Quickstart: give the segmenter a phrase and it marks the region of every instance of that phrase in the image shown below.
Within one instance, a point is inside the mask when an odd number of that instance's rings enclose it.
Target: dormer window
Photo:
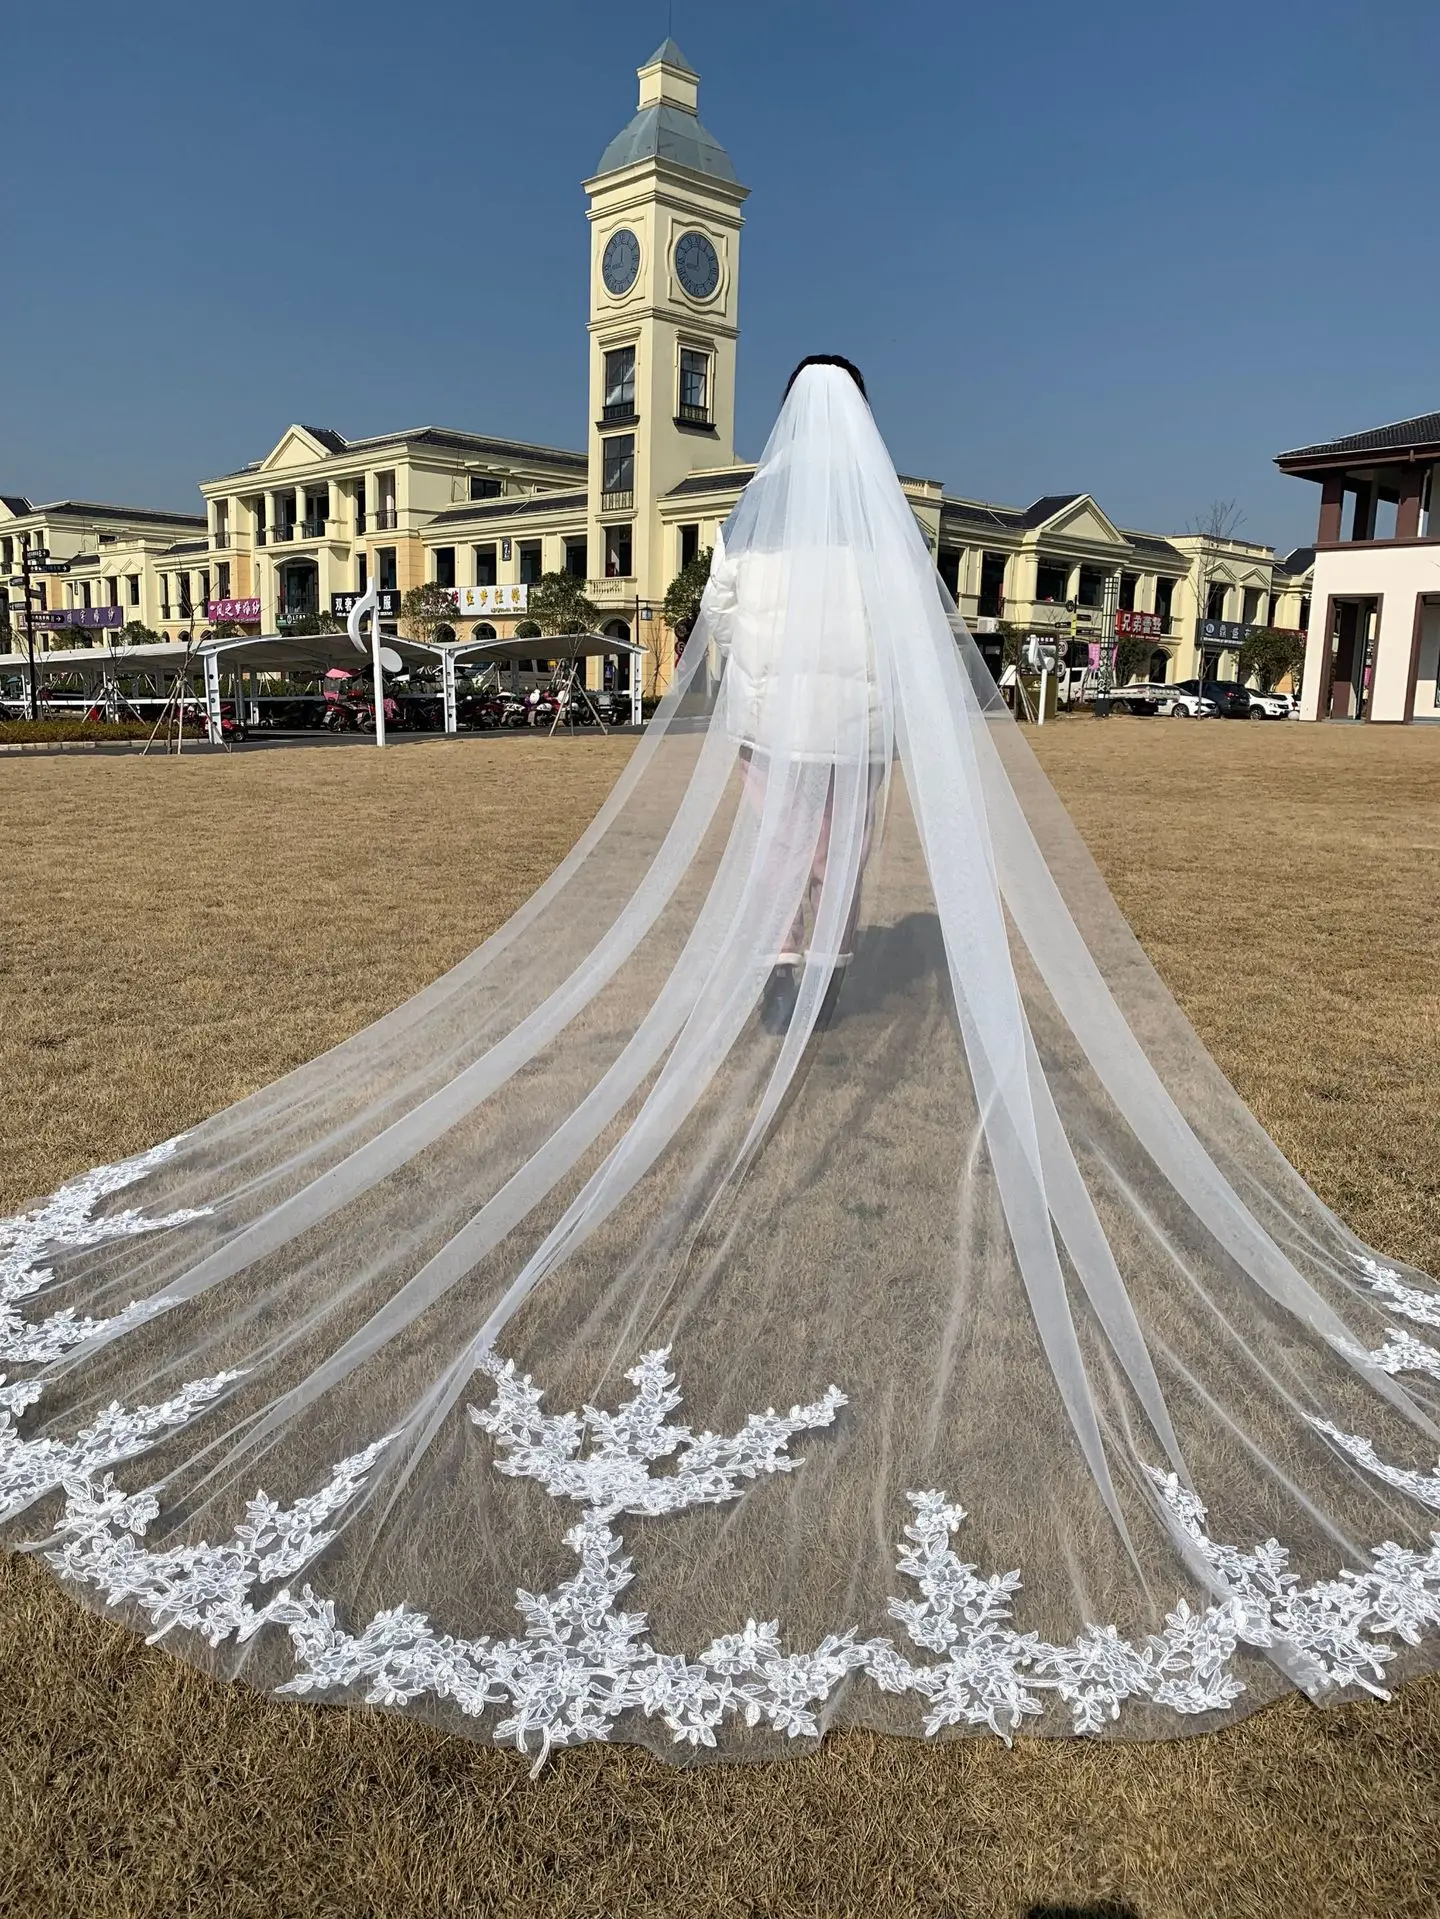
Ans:
[[[501,497],[503,490],[502,481],[487,474],[472,473],[470,477],[470,501],[480,501]]]
[[[603,422],[629,421],[636,417],[635,401],[636,391],[636,352],[633,345],[607,351],[604,356],[604,375]]]

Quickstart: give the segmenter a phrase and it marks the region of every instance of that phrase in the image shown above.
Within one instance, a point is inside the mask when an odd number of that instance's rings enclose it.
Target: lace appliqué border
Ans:
[[[544,1761],[552,1748],[609,1738],[627,1713],[661,1719],[676,1741],[707,1747],[730,1716],[794,1737],[819,1735],[822,1709],[851,1676],[922,1701],[927,1735],[963,1722],[1009,1737],[1053,1695],[1066,1705],[1077,1733],[1097,1733],[1134,1698],[1186,1715],[1225,1711],[1245,1689],[1232,1664],[1239,1647],[1286,1646],[1316,1691],[1359,1687],[1381,1698],[1394,1635],[1411,1644],[1440,1622],[1440,1533],[1427,1554],[1382,1544],[1367,1569],[1303,1587],[1274,1539],[1247,1553],[1209,1538],[1204,1506],[1173,1474],[1151,1473],[1160,1506],[1206,1564],[1222,1598],[1198,1611],[1181,1600],[1161,1632],[1138,1642],[1093,1624],[1067,1645],[1051,1644],[1010,1625],[1019,1572],[983,1576],[953,1550],[965,1513],[938,1491],[914,1492],[896,1567],[921,1596],[891,1601],[890,1613],[928,1660],[851,1629],[803,1652],[786,1651],[779,1622],[749,1622],[690,1657],[653,1646],[645,1613],[620,1611],[618,1600],[635,1575],[616,1524],[623,1514],[665,1515],[739,1497],[747,1481],[798,1466],[788,1449],[797,1434],[829,1425],[846,1401],[834,1387],[812,1405],[754,1415],[728,1438],[667,1422],[680,1401],[664,1350],[648,1354],[628,1376],[638,1391],[617,1410],[545,1415],[538,1388],[512,1364],[486,1359],[495,1397],[470,1417],[496,1441],[499,1471],[531,1478],[584,1511],[565,1537],[580,1565],[549,1594],[517,1594],[523,1636],[465,1639],[436,1631],[426,1616],[403,1605],[377,1614],[358,1635],[340,1626],[333,1602],[286,1584],[257,1604],[257,1588],[289,1580],[335,1536],[325,1523],[362,1489],[394,1436],[340,1463],[325,1486],[288,1510],[259,1493],[229,1541],[150,1553],[139,1543],[158,1510],[153,1494],[125,1495],[111,1481],[69,1483],[61,1544],[46,1556],[58,1572],[142,1608],[163,1632],[182,1624],[216,1644],[273,1624],[288,1631],[298,1670],[280,1692],[325,1695],[362,1687],[367,1703],[399,1706],[428,1693],[475,1717],[502,1707],[493,1735]]]
[[[65,1307],[39,1322],[26,1322],[17,1304],[42,1290],[54,1278],[53,1269],[40,1263],[46,1255],[61,1248],[72,1250],[164,1230],[207,1215],[210,1208],[187,1208],[153,1219],[131,1207],[96,1219],[93,1211],[100,1201],[146,1177],[173,1156],[182,1140],[178,1136],[126,1161],[93,1170],[66,1184],[31,1212],[0,1220],[0,1364],[48,1364],[87,1342],[127,1331],[170,1307],[175,1301],[164,1296],[132,1302],[109,1318],[93,1319]]]
[[[1076,1733],[1097,1733],[1134,1698],[1186,1715],[1225,1711],[1245,1690],[1232,1665],[1240,1647],[1285,1647],[1311,1691],[1363,1688],[1382,1698],[1386,1664],[1440,1622],[1440,1532],[1426,1554],[1386,1543],[1372,1550],[1370,1567],[1304,1587],[1274,1538],[1248,1553],[1209,1538],[1205,1506],[1175,1475],[1149,1470],[1160,1507],[1222,1596],[1198,1610],[1181,1599],[1160,1633],[1132,1642],[1111,1626],[1089,1625],[1069,1644],[1050,1644],[1011,1625],[1020,1572],[983,1575],[953,1549],[966,1512],[939,1490],[914,1492],[895,1566],[918,1593],[888,1606],[916,1653],[853,1628],[803,1652],[786,1651],[779,1621],[751,1621],[690,1657],[652,1645],[646,1615],[617,1605],[635,1575],[618,1526],[624,1515],[664,1516],[739,1498],[750,1481],[798,1467],[789,1445],[799,1434],[831,1425],[847,1400],[835,1386],[810,1405],[753,1414],[729,1437],[670,1422],[681,1401],[664,1349],[647,1354],[627,1376],[637,1391],[617,1409],[545,1414],[540,1390],[510,1362],[483,1359],[495,1395],[469,1416],[496,1444],[498,1471],[530,1478],[583,1510],[565,1537],[579,1569],[548,1594],[517,1593],[523,1635],[464,1639],[435,1631],[424,1614],[403,1606],[377,1613],[359,1635],[340,1626],[333,1602],[291,1583],[338,1535],[331,1521],[365,1489],[398,1434],[389,1434],[334,1467],[326,1484],[287,1507],[258,1491],[229,1539],[154,1551],[141,1543],[161,1510],[155,1491],[124,1491],[106,1468],[205,1411],[240,1374],[196,1380],[156,1406],[110,1407],[72,1441],[22,1439],[15,1422],[44,1391],[41,1380],[0,1381],[0,1516],[11,1514],[60,1485],[65,1509],[47,1558],[59,1574],[145,1612],[159,1637],[180,1626],[216,1645],[273,1624],[289,1633],[297,1671],[281,1692],[322,1694],[363,1687],[367,1702],[395,1706],[429,1693],[476,1717],[501,1707],[493,1735],[544,1760],[552,1748],[610,1737],[626,1714],[661,1719],[676,1741],[707,1747],[730,1716],[793,1737],[819,1735],[822,1709],[851,1677],[922,1701],[927,1735],[963,1722],[1009,1737],[1053,1696],[1068,1709]],[[15,1307],[52,1279],[43,1254],[181,1224],[205,1208],[149,1219],[134,1208],[95,1219],[96,1203],[162,1164],[178,1140],[81,1177],[33,1212],[0,1224],[0,1361],[42,1364],[139,1323],[172,1304],[168,1297],[133,1303],[105,1320],[62,1311],[28,1324]],[[1315,1419],[1311,1423],[1366,1470],[1432,1507],[1440,1507],[1440,1477],[1389,1466],[1368,1441]],[[1440,1326],[1440,1298],[1404,1286],[1395,1270],[1365,1259],[1361,1272],[1393,1312]],[[1388,1371],[1433,1370],[1435,1350],[1404,1332],[1368,1358]]]

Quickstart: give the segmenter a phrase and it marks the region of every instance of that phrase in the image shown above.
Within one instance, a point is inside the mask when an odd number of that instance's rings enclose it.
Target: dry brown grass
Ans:
[[[33,1564],[0,1567],[0,1912],[41,1915],[554,1915],[986,1915],[1114,1901],[1137,1915],[1427,1915],[1440,1909],[1440,1680],[1411,1687],[1394,1705],[1322,1713],[1293,1700],[1222,1734],[1152,1748],[962,1742],[938,1748],[847,1733],[805,1761],[684,1773],[620,1748],[562,1754],[536,1783],[516,1758],[373,1714],[278,1704],[222,1687],[69,1604]],[[186,763],[78,758],[0,762],[0,810],[7,827],[5,938],[0,964],[0,1207],[178,1129],[350,1031],[466,951],[524,897],[588,819],[629,748],[623,741],[410,744],[385,759],[359,748],[319,748]],[[1039,736],[1043,756],[1148,949],[1247,1098],[1323,1195],[1386,1249],[1440,1267],[1440,903],[1440,732],[1075,721]]]

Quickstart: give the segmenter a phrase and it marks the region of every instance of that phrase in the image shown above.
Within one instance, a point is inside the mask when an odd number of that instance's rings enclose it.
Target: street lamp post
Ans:
[[[21,548],[21,575],[24,610],[29,690],[29,716],[32,721],[38,720],[38,690],[33,621],[33,593],[31,581],[32,557],[37,565],[47,562],[50,556],[48,550],[40,546],[32,550],[27,536]]]

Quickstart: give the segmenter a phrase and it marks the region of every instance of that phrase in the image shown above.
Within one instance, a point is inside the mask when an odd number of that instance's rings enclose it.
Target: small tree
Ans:
[[[703,595],[710,576],[713,549],[705,548],[697,552],[675,576],[666,591],[662,605],[663,618],[683,644],[698,616]]]
[[[1197,622],[1207,618],[1210,588],[1216,571],[1219,554],[1215,549],[1236,537],[1245,517],[1236,500],[1217,499],[1212,501],[1202,514],[1190,522],[1187,531],[1200,541],[1196,552],[1194,584]]]
[[[534,619],[525,619],[516,625],[512,638],[529,640],[541,637],[541,627]]]
[[[1117,687],[1126,684],[1143,673],[1147,673],[1153,646],[1151,641],[1136,635],[1124,635],[1115,642],[1114,682]]]
[[[560,636],[595,632],[600,616],[598,610],[585,593],[583,580],[566,573],[553,572],[543,576],[539,582],[531,586],[528,597],[528,610],[540,634]]]
[[[452,624],[456,616],[457,606],[453,591],[434,582],[427,582],[406,591],[401,600],[400,621],[407,637],[423,643],[431,643],[439,626]]]
[[[1290,674],[1297,679],[1305,656],[1305,635],[1262,629],[1248,636],[1242,646],[1237,665],[1237,677],[1243,685],[1253,676],[1262,691],[1271,692],[1279,680]]]
[[[119,643],[126,646],[132,646],[158,644],[161,636],[138,619],[129,622],[119,631]]]

